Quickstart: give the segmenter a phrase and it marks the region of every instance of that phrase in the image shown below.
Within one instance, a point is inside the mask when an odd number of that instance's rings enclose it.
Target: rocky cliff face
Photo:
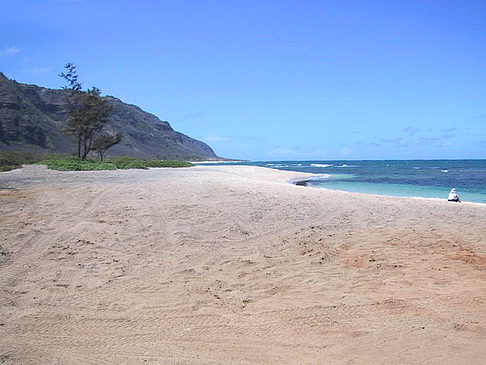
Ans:
[[[39,152],[48,151],[72,154],[75,149],[75,144],[71,137],[63,135],[60,131],[68,118],[64,107],[65,99],[63,90],[48,89],[33,85],[22,84],[9,79],[0,72],[0,150],[19,150]],[[169,124],[133,105],[126,104],[114,97],[108,97],[113,106],[113,112],[105,128],[106,132],[110,133],[123,132],[122,142],[108,151],[108,156],[127,155],[148,158],[154,157],[162,159],[213,159],[217,157],[208,145],[173,130]]]

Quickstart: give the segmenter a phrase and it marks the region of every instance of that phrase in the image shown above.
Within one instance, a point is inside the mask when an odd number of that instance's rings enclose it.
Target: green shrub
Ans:
[[[154,167],[158,168],[165,167],[175,168],[184,167],[190,167],[195,166],[191,163],[186,161],[179,161],[161,160],[153,159],[148,161],[147,160],[148,166],[149,167]]]
[[[91,156],[84,161],[79,158],[74,156],[69,156],[53,153],[48,153],[36,156],[31,153],[23,152],[4,152],[0,154],[0,171],[8,171],[20,167],[25,164],[31,164],[36,163],[46,165],[48,168],[63,171],[79,171],[102,170],[129,169],[147,169],[151,167],[157,168],[168,167],[174,168],[179,167],[190,167],[195,165],[185,161],[176,161],[152,159],[148,160],[129,156],[113,157],[101,162]]]
[[[119,169],[144,168],[155,167],[153,168],[170,167],[190,167],[194,165],[189,162],[183,161],[171,161],[154,159],[148,160],[138,158],[134,157],[124,156],[119,157],[113,157],[106,160],[111,163],[112,163]]]
[[[20,166],[3,165],[0,165],[0,172],[4,172],[13,170],[14,169],[22,167]]]
[[[143,160],[140,159],[135,157],[125,156],[122,156],[118,157],[113,157],[106,160],[106,161],[115,165],[117,169],[121,169],[134,168],[132,167],[126,167],[128,166],[139,162]],[[145,164],[144,167],[146,167]]]
[[[124,165],[122,169],[148,169],[148,168],[144,162],[145,161],[134,161],[129,163],[125,165]]]
[[[95,166],[94,170],[116,170],[116,166],[108,162],[97,162],[93,165]]]
[[[0,153],[0,171],[9,171],[18,168],[22,167],[22,165],[27,164],[31,164],[36,162],[36,158],[32,153],[16,151],[8,151]]]
[[[93,159],[82,160],[77,157],[60,157],[58,158],[41,160],[38,164],[44,164],[48,166],[48,168],[57,170],[66,171],[80,171],[103,170],[115,170],[116,168],[112,163],[99,162]]]

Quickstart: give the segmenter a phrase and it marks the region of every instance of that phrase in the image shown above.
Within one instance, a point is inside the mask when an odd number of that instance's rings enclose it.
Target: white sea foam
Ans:
[[[314,176],[309,179],[309,181],[318,181],[326,179],[328,179],[332,176],[329,174],[319,174],[321,175]]]
[[[289,180],[289,182],[293,184],[302,183],[313,182],[318,184],[321,181],[326,180],[331,178],[331,175],[327,174],[318,174],[320,175],[316,175],[309,177],[297,177]]]
[[[444,173],[450,172],[449,171],[449,170],[440,170]]]
[[[334,165],[328,164],[318,164],[312,163],[311,166],[316,167],[330,167]]]

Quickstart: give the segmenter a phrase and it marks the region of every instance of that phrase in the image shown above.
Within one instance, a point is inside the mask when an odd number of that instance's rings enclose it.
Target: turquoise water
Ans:
[[[312,173],[317,175],[309,181],[307,186],[321,187],[331,189],[392,196],[431,198],[447,199],[448,194],[452,188],[456,188],[463,201],[486,203],[486,160],[411,160],[389,161],[353,161],[284,161],[248,162],[244,164],[298,172]]]

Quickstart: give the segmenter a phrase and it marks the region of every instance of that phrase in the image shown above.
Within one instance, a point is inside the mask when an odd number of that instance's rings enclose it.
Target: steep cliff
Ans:
[[[75,145],[71,137],[62,134],[61,130],[67,119],[64,91],[19,83],[9,79],[0,72],[0,150],[48,151],[64,153],[74,153]],[[217,157],[209,146],[172,129],[168,122],[162,121],[154,115],[146,112],[136,106],[124,103],[118,99],[112,96],[108,97],[113,106],[113,112],[105,128],[107,133],[123,132],[123,138],[121,143],[109,150],[107,154],[112,156],[123,155],[128,155],[146,158],[156,157],[162,159],[213,159]]]

